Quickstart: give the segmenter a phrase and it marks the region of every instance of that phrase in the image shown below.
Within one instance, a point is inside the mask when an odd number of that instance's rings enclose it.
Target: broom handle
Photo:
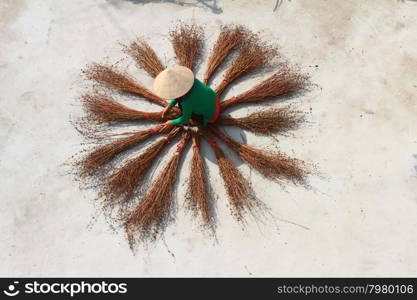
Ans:
[[[231,117],[226,117],[220,116],[218,120],[216,122],[217,124],[227,126],[234,126],[238,125],[236,119]]]
[[[213,134],[226,143],[230,145],[233,144],[237,143],[237,142],[233,140],[229,137],[222,131],[217,127],[210,126],[210,130]]]
[[[174,119],[178,117],[179,117],[180,114],[176,111],[172,111],[168,113],[167,114],[163,119],[160,112],[141,112],[146,120],[161,121],[166,121],[170,119]]]
[[[240,103],[239,100],[240,99],[236,96],[234,96],[230,98],[221,102],[221,109],[222,111],[231,107],[235,105]]]
[[[138,87],[137,90],[134,91],[134,94],[149,100],[154,103],[163,107],[165,107],[169,105],[169,102],[165,100],[148,90],[145,91],[145,95],[142,90]],[[180,112],[180,109],[173,107],[172,110],[178,113]]]
[[[175,153],[174,154],[174,155],[179,157],[180,155],[183,151],[190,137],[190,133],[188,130],[184,132],[179,143],[177,144],[177,148]]]
[[[147,99],[154,103],[164,107],[168,105],[168,102],[161,98],[149,91],[145,97]],[[144,97],[144,96],[140,89],[139,89],[133,93],[137,94],[141,97]]]
[[[107,137],[118,136],[133,135],[138,133],[142,131],[128,131],[130,132],[126,132],[111,134],[107,135]],[[162,125],[157,125],[152,127],[145,131],[151,132],[153,136],[154,135],[159,134],[159,127]],[[173,130],[175,129],[174,127]]]
[[[216,91],[217,96],[220,96],[223,92],[226,87],[232,82],[230,81],[225,80],[227,79],[223,79],[220,84],[216,87],[215,91]]]
[[[212,135],[208,132],[205,132],[203,136],[203,137],[206,141],[211,147],[216,157],[217,162],[224,154],[222,150],[218,146],[216,141]]]
[[[210,145],[212,148],[216,148],[217,147],[217,143],[212,132],[212,128],[214,128],[210,126],[209,129],[201,129],[202,135]]]
[[[169,132],[167,136],[164,136],[164,138],[166,142],[167,143],[168,143],[184,129],[181,127],[173,127],[170,132]]]
[[[153,92],[149,92],[149,93],[146,98],[150,100],[150,101],[163,107],[165,107],[169,105],[169,102],[152,93]],[[172,107],[172,111],[178,114],[180,113],[180,109],[176,107]],[[137,94],[142,97],[144,97],[138,92]]]
[[[199,138],[198,134],[194,131],[192,133],[192,140],[193,144],[192,147],[196,150],[200,149],[199,148]]]

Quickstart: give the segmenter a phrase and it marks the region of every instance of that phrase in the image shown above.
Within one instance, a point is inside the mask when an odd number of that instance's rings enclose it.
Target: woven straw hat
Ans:
[[[170,67],[158,74],[153,83],[153,89],[156,94],[160,97],[164,99],[175,99],[184,95],[190,90],[194,83],[194,76],[193,72],[189,69],[185,67],[181,66],[173,66],[175,67]]]

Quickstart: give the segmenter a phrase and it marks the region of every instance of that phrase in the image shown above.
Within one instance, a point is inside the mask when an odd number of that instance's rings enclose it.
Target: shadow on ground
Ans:
[[[222,13],[223,11],[218,5],[216,0],[191,0],[186,2],[178,0],[125,0],[123,1],[128,1],[137,4],[158,3],[169,3],[176,4],[182,6],[199,7],[206,8],[210,9],[213,13],[218,14]],[[116,4],[118,3],[114,0],[107,0],[112,4]]]

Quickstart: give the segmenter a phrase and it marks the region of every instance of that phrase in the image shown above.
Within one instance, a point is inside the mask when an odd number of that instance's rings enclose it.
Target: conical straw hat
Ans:
[[[185,67],[181,66],[173,66],[175,67],[170,67],[158,74],[153,83],[153,89],[156,94],[160,97],[164,99],[174,99],[180,97],[184,95],[190,90],[194,83],[194,76],[193,72],[189,69]]]

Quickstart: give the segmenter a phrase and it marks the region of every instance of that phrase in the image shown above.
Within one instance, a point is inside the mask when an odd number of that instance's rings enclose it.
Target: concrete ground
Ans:
[[[0,5],[0,182],[1,192],[0,229],[0,276],[417,276],[417,72],[417,1],[327,1],[323,0],[261,1],[190,1],[58,0],[1,0]],[[94,206],[94,191],[81,191],[63,164],[80,149],[82,140],[68,121],[82,110],[76,102],[85,85],[80,78],[80,69],[90,62],[118,62],[149,87],[152,81],[143,71],[137,70],[121,51],[119,42],[130,41],[139,35],[145,36],[169,66],[175,63],[167,37],[168,28],[178,19],[195,21],[205,26],[207,46],[215,39],[220,25],[233,22],[243,24],[256,31],[261,30],[266,40],[277,42],[283,55],[310,75],[315,87],[302,97],[288,101],[307,113],[308,123],[291,136],[274,139],[245,134],[248,144],[276,149],[317,165],[321,174],[310,177],[311,189],[274,184],[239,163],[239,169],[251,178],[258,196],[269,206],[274,219],[263,222],[250,222],[243,232],[230,215],[224,189],[214,164],[208,160],[213,187],[218,195],[218,241],[207,238],[197,230],[197,223],[183,210],[184,183],[187,176],[188,158],[182,170],[177,198],[179,207],[177,222],[168,228],[165,239],[149,249],[141,249],[133,256],[122,232],[113,232]],[[259,76],[241,82],[228,92],[231,96],[259,82]],[[141,101],[126,99],[126,104],[145,109],[157,109]],[[255,109],[253,105],[232,113],[237,116]]]

